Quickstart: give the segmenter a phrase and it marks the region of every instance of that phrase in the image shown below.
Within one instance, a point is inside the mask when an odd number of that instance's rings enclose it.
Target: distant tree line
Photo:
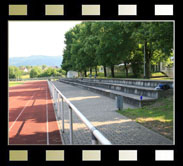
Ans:
[[[23,73],[18,67],[14,66],[9,66],[9,78],[12,79],[19,79],[22,75]]]
[[[145,72],[146,78],[150,78],[151,74],[151,69],[150,65],[155,64],[159,62],[166,61],[169,57],[173,55],[173,23],[171,22],[99,22],[83,22],[77,25],[65,34],[65,42],[66,46],[64,50],[63,58],[62,67],[66,72],[70,70],[74,70],[82,73],[86,76],[88,70],[91,74],[94,68],[97,76],[97,66],[103,66],[104,70],[104,76],[107,76],[106,67],[109,67],[111,71],[111,76],[114,77],[115,75],[114,70],[114,66],[123,63],[126,75],[128,78],[128,69],[127,65],[130,64],[134,75],[136,77],[143,73],[144,55],[145,52]]]
[[[56,68],[48,67],[48,68],[44,70],[38,67],[34,67],[30,72],[30,78],[41,77],[57,76],[62,76],[66,74],[64,70],[60,69],[54,69]]]
[[[29,75],[30,78],[42,77],[57,76],[62,76],[66,74],[66,72],[60,68],[56,68],[45,66],[47,65],[43,65],[41,66],[18,66],[20,67],[13,66],[9,66],[9,78],[12,79],[18,79],[22,78],[23,75]],[[25,72],[24,69],[25,69],[29,70]]]

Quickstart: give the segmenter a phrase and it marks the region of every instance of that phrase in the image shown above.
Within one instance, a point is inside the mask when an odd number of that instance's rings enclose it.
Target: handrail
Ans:
[[[72,118],[72,111],[76,112],[75,113],[83,123],[87,126],[90,131],[92,135],[92,144],[97,144],[98,140],[101,144],[106,145],[111,145],[112,143],[105,137],[104,137],[102,133],[96,129],[82,113],[66,98],[56,87],[52,82],[48,80],[48,83],[50,91],[52,95],[54,102],[56,99],[57,103],[56,102],[58,110],[59,108],[58,101],[58,97],[59,95],[62,99],[62,103],[60,108],[63,108],[59,110],[63,111],[62,112],[62,132],[64,132],[64,114],[63,103],[63,99],[66,102],[70,109],[70,144],[72,144],[73,140],[72,141],[73,137],[72,123],[73,125]],[[55,92],[57,93],[57,97],[55,96]]]

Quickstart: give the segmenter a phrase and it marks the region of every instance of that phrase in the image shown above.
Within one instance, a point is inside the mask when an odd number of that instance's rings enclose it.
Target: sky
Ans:
[[[34,55],[58,56],[63,56],[63,50],[65,46],[64,41],[65,40],[64,36],[65,32],[66,32],[77,24],[81,23],[81,21],[9,21],[9,32],[8,36],[9,50],[9,57],[26,57]]]

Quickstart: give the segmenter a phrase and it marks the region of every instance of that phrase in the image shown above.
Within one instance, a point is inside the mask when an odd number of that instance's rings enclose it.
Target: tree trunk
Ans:
[[[126,78],[128,78],[128,72],[127,63],[125,61],[124,64],[126,74]]]
[[[104,64],[103,68],[104,66],[104,77],[108,77],[107,76],[106,66]]]
[[[97,69],[97,67],[95,67],[95,72],[97,77],[98,76]]]
[[[145,74],[147,79],[149,79],[151,76],[150,63],[151,65],[150,60],[150,55],[147,55],[146,57],[146,61],[145,70],[146,70]]]
[[[111,68],[111,75],[113,79],[115,75],[114,74],[114,65],[112,65]]]
[[[92,76],[92,68],[90,68],[90,73]]]
[[[145,41],[145,78],[149,79],[151,75],[150,68],[150,67],[151,57],[150,59],[151,55],[150,52],[148,50],[147,45],[147,41]]]
[[[87,71],[85,69],[84,72],[85,77],[87,77]]]
[[[150,65],[151,61],[150,56],[151,58],[150,53],[148,50],[147,46],[147,42],[145,39],[144,46],[145,60],[145,74],[144,78],[145,78],[149,79],[151,74],[150,71]]]

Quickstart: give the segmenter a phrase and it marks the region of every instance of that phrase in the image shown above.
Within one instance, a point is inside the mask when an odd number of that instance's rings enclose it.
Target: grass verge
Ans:
[[[30,77],[30,75],[28,74],[24,75],[23,76],[22,74],[21,79],[29,79]]]
[[[9,87],[11,87],[19,85],[24,84],[24,82],[20,81],[9,81]]]
[[[168,97],[160,99],[152,104],[151,105],[140,108],[135,109],[131,109],[119,110],[118,112],[123,115],[129,118],[130,118],[138,123],[139,123],[144,126],[172,140],[173,140],[173,97],[171,96],[172,97]]]

